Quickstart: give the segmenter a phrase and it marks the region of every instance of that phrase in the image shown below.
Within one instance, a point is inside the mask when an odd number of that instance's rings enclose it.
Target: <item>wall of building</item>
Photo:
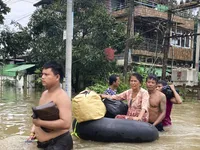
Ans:
[[[35,88],[35,84],[34,83],[35,79],[35,75],[33,74],[31,75],[27,75],[27,88]],[[22,75],[19,79],[18,75],[17,78],[16,87],[21,88],[23,88],[24,84],[24,78]]]
[[[165,19],[167,19],[167,14],[166,12],[162,12],[155,10],[155,9],[143,6],[140,5],[135,8],[135,14],[134,12],[135,17],[139,16],[146,17],[155,17]],[[179,26],[183,28],[191,30],[194,30],[194,20],[190,19],[183,18],[178,16],[173,15],[172,20],[173,21],[179,23],[178,27]],[[127,11],[125,9],[121,9],[123,10],[120,10],[112,12],[113,16],[115,16],[117,18],[122,18],[123,20],[127,20]]]
[[[3,86],[4,83],[6,79],[7,80],[12,83],[15,84],[16,84],[17,89],[18,88],[22,88],[23,90],[24,82],[24,78],[22,75],[21,77],[17,76],[16,81],[14,77],[4,76],[0,76],[0,86]],[[31,75],[27,75],[27,88],[35,88],[35,81],[34,83],[35,79],[35,75],[33,74]]]
[[[168,58],[171,59],[186,61],[192,61],[193,59],[193,50],[184,48],[174,48],[176,47],[172,48],[172,46],[169,51]],[[133,49],[135,50],[132,50],[132,54],[135,55],[151,56],[156,57],[161,57],[161,58],[163,57],[163,53],[158,53],[156,54],[155,52],[151,52],[146,50]]]
[[[170,47],[169,54],[168,53],[168,58],[174,59],[176,60],[191,61],[193,60],[193,50],[189,48],[174,47]]]

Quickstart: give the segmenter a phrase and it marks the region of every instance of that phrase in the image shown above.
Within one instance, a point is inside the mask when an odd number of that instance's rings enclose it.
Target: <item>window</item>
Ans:
[[[145,57],[140,57],[140,62],[146,62]]]
[[[147,63],[153,63],[153,59],[151,58],[147,58]]]
[[[139,56],[133,56],[133,61],[135,62],[139,62]]]
[[[125,7],[125,0],[112,0],[111,3],[111,5],[113,10],[118,10],[126,8]]]
[[[190,47],[191,37],[187,36],[186,38],[185,36],[185,41],[186,41],[185,45],[186,47]]]
[[[177,33],[175,30],[172,30],[172,35],[175,35],[179,37],[177,37],[173,37],[171,41],[171,45],[179,47],[190,48],[191,44],[191,40],[190,36],[186,36],[184,35],[189,35],[189,32],[188,31],[178,30],[177,29]],[[178,36],[182,36],[180,37]]]

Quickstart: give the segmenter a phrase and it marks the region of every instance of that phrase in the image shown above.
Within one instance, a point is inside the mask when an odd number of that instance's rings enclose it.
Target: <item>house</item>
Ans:
[[[6,82],[10,84],[10,85],[14,85],[19,88],[31,88],[35,87],[34,82],[33,82],[35,79],[34,71],[35,69],[35,64],[25,64],[24,60],[22,59],[6,59],[6,64],[0,62],[0,86],[4,85]]]
[[[164,49],[163,47],[166,28],[167,22],[167,14],[166,10],[169,8],[165,4],[166,1],[160,1],[156,0],[152,1],[147,1],[143,3],[140,1],[135,0],[136,5],[134,9],[134,30],[135,34],[139,34],[141,37],[141,39],[134,47],[131,51],[133,64],[142,64],[150,68],[156,68],[157,75],[161,77],[162,69],[162,65],[163,53]],[[171,35],[179,35],[175,38],[170,38],[170,47],[168,55],[168,59],[167,66],[170,73],[171,68],[182,67],[189,68],[193,66],[194,46],[194,40],[193,36],[188,36],[195,32],[194,29],[194,19],[179,17],[181,16],[172,15],[172,24]],[[125,0],[106,0],[106,6],[109,12],[111,12],[113,16],[117,19],[121,21],[127,22],[128,18],[127,9],[127,5]],[[117,61],[119,65],[123,65],[123,56]],[[183,35],[189,35],[187,36],[181,36]]]

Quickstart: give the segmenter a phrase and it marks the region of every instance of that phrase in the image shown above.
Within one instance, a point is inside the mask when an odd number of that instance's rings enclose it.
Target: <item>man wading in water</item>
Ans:
[[[53,101],[56,105],[59,111],[59,118],[58,120],[48,121],[42,120],[38,118],[39,119],[33,119],[33,126],[31,130],[31,134],[29,139],[36,138],[37,138],[38,142],[38,148],[42,148],[46,150],[71,150],[73,147],[73,142],[69,130],[71,126],[72,116],[71,106],[71,102],[67,94],[60,86],[60,82],[62,82],[64,75],[62,68],[60,65],[53,61],[45,64],[44,64],[42,72],[42,84],[47,89],[43,92],[38,105],[42,105],[51,102],[49,101]],[[51,132],[46,132],[40,127],[46,128],[51,130]]]
[[[146,86],[148,90],[150,96],[149,101],[150,104],[149,109],[149,123],[153,124],[159,131],[163,131],[163,129],[162,120],[164,119],[166,112],[166,96],[161,92],[156,89],[157,88],[157,84],[158,80],[156,76],[154,75],[149,75],[146,80]]]

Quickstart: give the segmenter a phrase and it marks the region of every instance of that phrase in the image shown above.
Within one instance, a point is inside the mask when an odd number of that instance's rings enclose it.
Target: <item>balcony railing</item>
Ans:
[[[154,8],[159,11],[166,12],[168,9],[168,5],[167,7],[168,3],[167,0],[150,0],[152,1],[148,0],[135,0],[135,4],[146,6],[152,8]],[[130,0],[126,1],[128,2],[116,2],[118,3],[114,4],[114,7],[112,4],[111,12],[116,11],[124,9],[128,7],[129,5]],[[196,14],[194,14],[193,15],[192,10],[188,10],[188,12],[185,11],[177,12],[176,15],[184,18],[195,18],[196,16]]]
[[[156,8],[160,5],[164,5],[168,4],[166,2],[166,0],[135,0],[135,4],[147,6],[147,7]],[[112,5],[113,7],[112,6],[112,11],[115,11],[123,9],[128,7],[130,2],[130,0],[126,1],[128,2],[117,2],[117,3]]]
[[[134,49],[139,50],[143,50],[151,52],[160,52],[164,49],[163,48],[162,44],[159,43],[161,42],[154,39],[144,38],[143,38],[142,42],[141,42],[138,44],[133,46]]]

